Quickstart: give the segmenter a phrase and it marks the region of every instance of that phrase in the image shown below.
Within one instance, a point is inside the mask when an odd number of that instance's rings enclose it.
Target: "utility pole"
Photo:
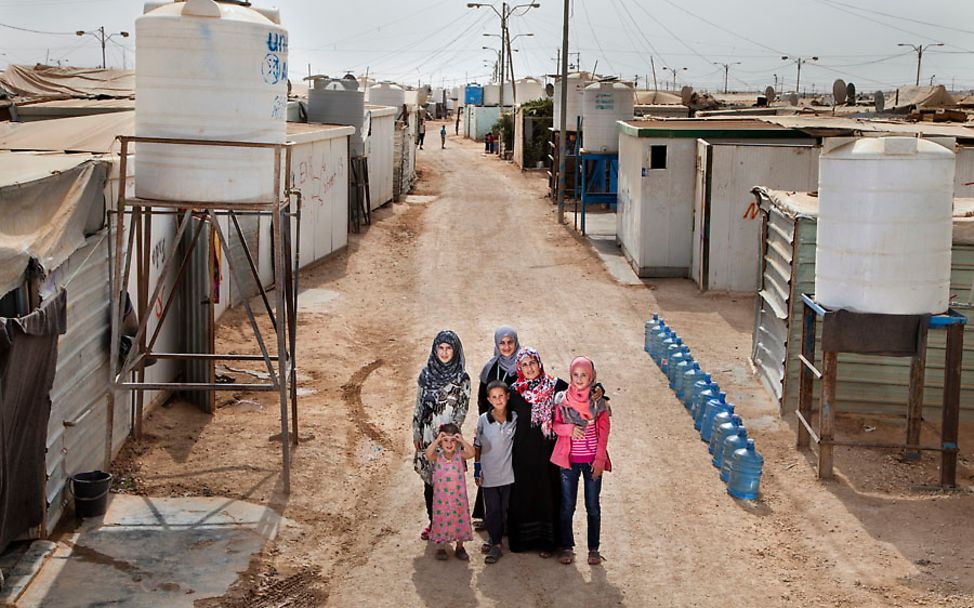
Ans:
[[[781,56],[781,60],[795,60],[797,67],[797,72],[795,93],[801,95],[800,88],[800,80],[801,68],[803,64],[809,61],[817,61],[819,56],[803,57],[799,57]]]
[[[742,62],[738,62],[724,63],[715,62],[712,64],[723,67],[724,71],[724,94],[728,94],[728,81],[729,69],[731,65],[740,65]]]
[[[896,46],[905,47],[911,47],[917,54],[917,64],[915,85],[919,85],[921,69],[922,56],[925,50],[931,47],[941,47],[945,45],[942,43],[933,43],[925,45],[922,44],[916,45],[905,43],[900,43]]]
[[[117,35],[125,38],[129,37],[129,33],[126,31],[122,31],[110,34],[106,34],[104,26],[102,26],[95,30],[89,31],[80,30],[76,31],[76,35],[80,37],[86,35],[90,35],[99,40],[101,46],[102,60],[101,68],[106,69],[106,43],[113,37]]]
[[[685,71],[688,69],[686,67],[678,68],[672,68],[664,65],[663,69],[672,72],[673,78],[673,90],[676,91],[677,81],[677,74],[680,70]]]
[[[566,157],[567,149],[566,142],[568,85],[567,81],[568,71],[568,52],[569,34],[570,0],[564,0],[561,58],[561,78],[559,130],[559,167],[557,197],[557,203],[558,207],[557,218],[560,224],[564,223],[566,177]]]

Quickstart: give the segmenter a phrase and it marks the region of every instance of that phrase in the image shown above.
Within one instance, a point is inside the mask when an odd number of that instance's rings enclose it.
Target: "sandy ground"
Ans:
[[[480,145],[452,138],[446,150],[432,144],[419,155],[422,176],[416,192],[438,197],[427,204],[399,203],[377,211],[375,225],[351,237],[348,249],[304,272],[299,342],[302,444],[295,450],[291,495],[280,493],[277,404],[265,395],[222,395],[217,415],[207,416],[180,402],[151,414],[145,441],[128,445],[116,468],[129,491],[154,495],[223,495],[269,504],[295,523],[261,551],[224,599],[199,601],[200,606],[402,606],[443,605],[606,606],[849,606],[974,606],[974,576],[971,426],[963,427],[962,492],[945,493],[918,488],[938,479],[932,455],[915,465],[901,464],[895,453],[836,450],[837,480],[823,483],[815,479],[812,456],[794,451],[792,421],[782,420],[748,367],[754,300],[700,294],[690,282],[677,279],[624,287],[613,280],[588,244],[555,222],[554,209],[544,197],[544,178],[482,155]],[[610,450],[615,468],[606,478],[602,493],[604,566],[562,565],[533,554],[509,554],[489,568],[475,553],[471,562],[436,562],[418,535],[425,519],[421,482],[411,467],[410,426],[417,374],[438,328],[454,328],[464,341],[468,369],[474,376],[490,353],[493,327],[514,323],[524,345],[537,346],[551,372],[562,376],[574,354],[592,356],[615,406]],[[643,322],[659,309],[737,402],[766,460],[762,499],[754,505],[729,498],[686,414],[642,348]],[[245,317],[233,310],[222,320],[219,340],[223,349],[250,350]],[[901,432],[897,422],[867,422],[879,427],[870,437]],[[843,420],[843,433],[862,434],[863,420]],[[584,540],[584,517],[576,516],[576,535]],[[463,430],[470,436],[476,417],[469,415]]]

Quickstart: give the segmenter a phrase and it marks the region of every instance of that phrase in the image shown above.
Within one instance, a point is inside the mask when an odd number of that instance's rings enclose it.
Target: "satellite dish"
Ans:
[[[555,88],[553,84],[549,83],[545,85],[545,92],[548,98],[549,97],[553,97],[555,92]]]
[[[683,86],[680,93],[681,99],[683,105],[689,105],[691,102],[693,94],[693,88],[689,86]]]
[[[883,112],[885,105],[885,97],[882,91],[876,91],[874,94],[874,99],[875,109],[877,113]]]
[[[833,82],[832,93],[835,106],[836,105],[840,105],[845,102],[847,94],[847,90],[846,83],[842,79],[838,79]]]
[[[799,98],[797,94],[795,93],[790,93],[787,98],[788,104],[791,106],[798,106],[799,102]]]
[[[776,94],[775,90],[772,86],[768,86],[765,90],[765,96],[769,104],[773,102],[776,98]]]
[[[856,101],[856,86],[851,82],[847,84],[846,91],[847,104],[851,105],[855,105]]]

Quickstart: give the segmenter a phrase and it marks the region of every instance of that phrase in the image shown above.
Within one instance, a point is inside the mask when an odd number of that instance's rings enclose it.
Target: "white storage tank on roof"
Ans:
[[[581,116],[584,88],[591,83],[590,75],[585,72],[568,73],[567,84],[568,93],[566,106],[567,110],[566,129],[571,132],[577,130],[577,121]],[[553,118],[555,129],[560,128],[561,96],[561,80],[559,79],[555,84],[553,107],[554,113]]]
[[[516,81],[517,104],[522,104],[527,102],[545,98],[544,87],[541,82],[536,79],[529,77]]]
[[[358,82],[353,75],[347,75],[341,79],[331,79],[326,76],[316,76],[311,78],[313,85],[309,92],[307,112],[308,123],[325,123],[354,126],[356,131],[350,138],[350,152],[353,157],[365,155],[365,145],[364,136],[367,128],[364,124],[364,93],[358,89]]]
[[[618,153],[619,143],[619,135],[616,122],[620,120],[628,120],[633,118],[634,100],[633,90],[626,84],[615,82],[597,82],[586,87],[583,92],[583,120],[582,124],[583,134],[582,145],[583,151],[597,153]]]
[[[378,105],[395,107],[400,108],[405,104],[405,93],[403,89],[397,85],[386,82],[382,82],[371,87],[369,91],[369,103],[373,105]]]
[[[252,8],[209,0],[189,0],[155,7],[136,20],[136,48],[137,54],[135,131],[137,136],[273,143],[286,142],[287,76],[287,31]],[[274,167],[272,150],[152,144],[138,144],[135,162],[135,195],[149,199],[243,202],[268,201],[276,198],[273,187]]]
[[[948,307],[950,290],[953,186],[956,158],[952,151],[934,142],[913,137],[885,137],[881,138],[862,138],[846,143],[826,144],[820,159],[815,290],[815,299],[825,306],[870,313],[897,314],[943,313]]]
[[[483,86],[483,106],[495,106],[499,105],[500,93],[500,88],[499,84],[489,84]]]

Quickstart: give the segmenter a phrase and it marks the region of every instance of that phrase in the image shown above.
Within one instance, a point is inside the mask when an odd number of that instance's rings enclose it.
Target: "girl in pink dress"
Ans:
[[[459,426],[450,422],[440,426],[438,435],[426,450],[426,457],[432,465],[433,504],[429,541],[436,544],[435,559],[444,560],[448,558],[445,545],[456,541],[455,557],[466,562],[470,558],[463,546],[463,542],[473,540],[465,478],[465,465],[463,461],[473,457],[475,453],[474,447],[461,437]]]

